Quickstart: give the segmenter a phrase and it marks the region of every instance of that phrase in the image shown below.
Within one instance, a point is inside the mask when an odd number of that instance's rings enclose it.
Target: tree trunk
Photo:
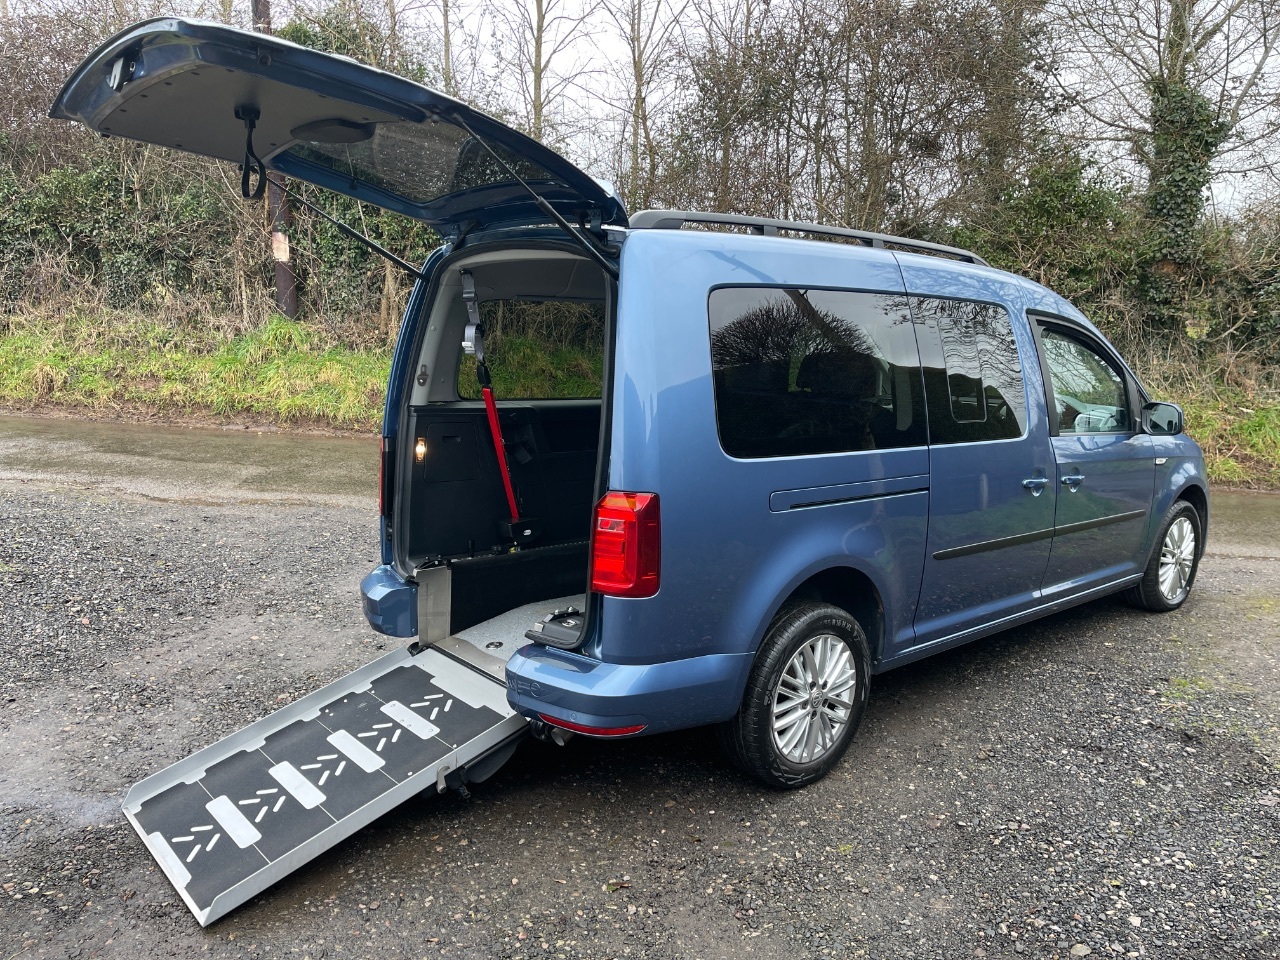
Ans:
[[[1187,333],[1187,318],[1183,303],[1194,280],[1206,191],[1212,179],[1212,162],[1230,131],[1230,124],[1219,116],[1209,98],[1192,84],[1196,55],[1190,25],[1195,0],[1171,0],[1170,25],[1164,47],[1165,74],[1151,83],[1150,144],[1147,158],[1148,182],[1145,196],[1146,240],[1141,260],[1141,282],[1148,305],[1147,325],[1157,331]]]
[[[442,24],[442,83],[446,94],[452,97],[458,97],[458,91],[453,69],[453,61],[450,16],[450,0],[441,0]]]
[[[545,4],[546,0],[534,0],[535,8],[535,20],[533,25],[532,90],[532,138],[541,142],[543,133],[543,94],[544,76],[543,47],[546,24],[545,19],[546,13]]]
[[[274,262],[275,292],[276,308],[285,316],[293,320],[298,314],[298,299],[297,280],[291,253],[288,232],[292,224],[292,212],[288,197],[284,190],[284,177],[272,171],[268,174],[267,195],[267,209],[271,232],[271,243]],[[252,14],[254,31],[271,34],[271,17],[269,0],[252,0]]]

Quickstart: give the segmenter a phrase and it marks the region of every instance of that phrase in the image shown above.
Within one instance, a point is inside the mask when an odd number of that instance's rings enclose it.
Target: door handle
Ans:
[[[1039,496],[1042,492],[1044,488],[1049,482],[1048,478],[1043,477],[1027,478],[1022,481],[1022,485],[1027,489],[1032,491],[1033,496]]]
[[[1073,491],[1079,487],[1084,481],[1086,477],[1082,474],[1076,474],[1061,477],[1061,483],[1069,488]]]

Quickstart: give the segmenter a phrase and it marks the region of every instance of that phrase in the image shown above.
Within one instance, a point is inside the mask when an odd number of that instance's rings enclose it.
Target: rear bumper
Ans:
[[[394,637],[414,637],[417,633],[416,585],[406,581],[389,566],[384,564],[371,571],[361,582],[361,592],[365,617],[375,631]]]
[[[736,713],[752,661],[752,654],[711,655],[649,665],[606,663],[566,651],[530,644],[517,651],[507,664],[507,698],[513,709],[531,718],[540,714],[592,727],[609,728],[643,725],[645,735],[724,721]]]

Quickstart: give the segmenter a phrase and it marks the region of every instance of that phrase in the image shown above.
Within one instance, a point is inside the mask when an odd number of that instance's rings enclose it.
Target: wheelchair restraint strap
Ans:
[[[482,396],[484,400],[491,434],[494,444],[511,519],[514,524],[520,520],[512,483],[494,397],[490,386],[486,385],[482,387]]]
[[[504,440],[493,394],[490,375],[484,356],[483,331],[479,316],[473,277],[469,271],[462,270],[460,274],[463,288],[463,297],[469,320],[463,345],[477,357],[477,375],[484,401],[491,438],[493,443],[512,523],[518,522],[520,518],[511,478]]]

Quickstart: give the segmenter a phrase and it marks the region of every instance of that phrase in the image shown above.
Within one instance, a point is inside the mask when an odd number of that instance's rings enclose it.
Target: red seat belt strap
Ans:
[[[512,522],[517,523],[520,518],[510,474],[509,465],[505,450],[505,446],[492,389],[487,384],[482,387],[482,395],[486,410],[491,436],[493,442]]]

